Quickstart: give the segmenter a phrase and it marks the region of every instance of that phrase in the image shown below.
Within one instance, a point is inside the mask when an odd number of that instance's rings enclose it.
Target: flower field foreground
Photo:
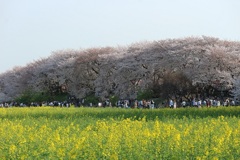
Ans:
[[[105,108],[59,108],[44,107],[40,108],[0,108],[0,159],[185,159],[240,159],[240,107],[218,108],[186,109],[167,109],[151,110],[129,109]]]

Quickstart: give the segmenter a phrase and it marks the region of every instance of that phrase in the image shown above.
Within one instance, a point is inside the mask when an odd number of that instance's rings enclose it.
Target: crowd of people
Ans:
[[[67,108],[71,106],[78,107],[84,106],[89,107],[108,107],[129,108],[149,109],[160,108],[170,108],[191,107],[199,107],[197,108],[206,107],[210,107],[231,106],[235,106],[240,105],[238,101],[237,102],[233,99],[229,98],[225,98],[224,100],[220,100],[219,98],[208,98],[203,100],[193,98],[195,99],[189,100],[182,100],[178,101],[174,99],[170,99],[156,104],[153,99],[147,100],[143,100],[121,99],[116,102],[117,103],[112,104],[112,102],[108,99],[104,101],[99,102],[96,104],[89,102],[91,103],[85,103],[83,98],[81,101],[74,102],[68,101],[58,102],[60,101],[44,102],[39,102],[41,103],[36,102],[26,103],[8,102],[4,102],[0,103],[0,107],[6,107],[4,108],[13,107],[40,107],[44,106],[59,107],[67,107]]]
[[[190,101],[188,101],[182,100],[179,107],[188,107],[188,106],[192,107],[196,107],[200,108],[204,106],[205,107],[212,107],[229,106],[234,106],[239,105],[239,102],[235,102],[235,100],[230,98],[225,98],[224,100],[220,100],[220,98],[207,98],[203,100],[199,99],[195,99],[195,98]],[[174,100],[170,99],[169,102],[169,107],[172,108],[177,108],[177,102]]]
[[[38,102],[24,103],[10,102],[6,102],[0,103],[0,107],[6,107],[4,108],[13,107],[42,107],[46,106],[57,107],[69,107],[73,104],[71,102],[65,101],[61,102],[57,101],[52,101],[50,102]]]

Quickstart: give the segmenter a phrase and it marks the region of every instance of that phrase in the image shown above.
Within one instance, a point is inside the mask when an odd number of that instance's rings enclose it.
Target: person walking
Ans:
[[[173,108],[173,104],[174,106],[173,101],[171,98],[169,101],[169,107],[172,108]]]
[[[177,103],[175,99],[173,103],[173,108],[176,109],[177,107]]]

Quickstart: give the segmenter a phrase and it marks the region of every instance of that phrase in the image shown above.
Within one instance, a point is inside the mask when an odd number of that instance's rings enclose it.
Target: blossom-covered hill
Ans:
[[[135,43],[128,46],[118,47],[112,47],[94,48],[78,50],[63,50],[54,52],[51,56],[31,63],[23,67],[17,67],[0,75],[0,101],[7,101],[12,100],[28,89],[38,92],[47,92],[53,94],[61,92],[65,92],[78,98],[83,98],[90,94],[92,94],[103,99],[114,95],[120,98],[136,98],[138,91],[152,90],[156,96],[175,96],[179,95],[183,96],[191,94],[199,94],[207,96],[216,93],[220,91],[229,93],[239,99],[240,93],[240,42],[221,40],[217,38],[201,36],[203,37],[191,37],[180,39],[170,39],[148,42]]]

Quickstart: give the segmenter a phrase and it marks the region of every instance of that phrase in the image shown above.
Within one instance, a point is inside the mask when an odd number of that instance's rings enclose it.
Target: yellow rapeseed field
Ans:
[[[239,113],[240,108],[208,109],[179,109],[175,110],[165,109],[150,110],[102,108],[62,108],[41,107],[37,108],[0,108],[0,159],[93,159],[107,159],[111,160],[126,159],[145,159],[198,159],[229,159],[240,159],[240,119],[238,115],[224,114],[218,113],[227,113],[227,110],[233,110],[233,113]],[[211,114],[203,116],[203,112],[208,114],[208,110]],[[193,113],[193,115],[188,114]]]

